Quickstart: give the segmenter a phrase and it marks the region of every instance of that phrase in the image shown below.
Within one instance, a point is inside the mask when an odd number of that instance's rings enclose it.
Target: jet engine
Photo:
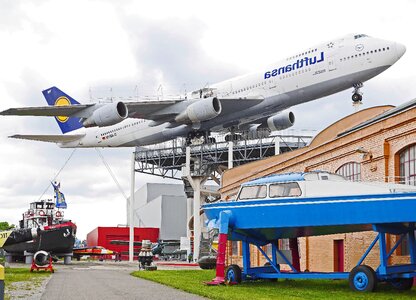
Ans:
[[[113,103],[107,104],[95,110],[92,115],[82,122],[85,127],[90,127],[97,126],[101,127],[113,125],[118,123],[124,120],[128,115],[128,109],[126,105],[122,102]]]
[[[34,262],[37,267],[43,267],[49,264],[50,262],[50,254],[47,252],[42,250],[35,253],[33,258]]]
[[[278,131],[286,129],[294,125],[295,121],[295,115],[290,111],[284,111],[268,118],[260,127],[261,128],[268,128],[272,131]]]
[[[214,118],[220,114],[222,109],[220,101],[215,97],[211,97],[209,98],[201,99],[189,105],[184,112],[181,113],[176,116],[175,121],[179,123],[183,123],[187,124],[192,123],[199,123],[203,121],[209,120]]]

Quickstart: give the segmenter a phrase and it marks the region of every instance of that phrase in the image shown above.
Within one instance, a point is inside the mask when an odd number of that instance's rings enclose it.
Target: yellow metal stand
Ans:
[[[5,277],[4,268],[1,264],[0,267],[0,300],[4,300],[4,279]]]

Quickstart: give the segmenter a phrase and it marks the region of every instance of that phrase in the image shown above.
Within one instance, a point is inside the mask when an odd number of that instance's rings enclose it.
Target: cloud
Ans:
[[[141,81],[145,83],[162,84],[166,85],[168,90],[173,90],[176,92],[185,88],[189,90],[200,88],[206,84],[213,83],[227,78],[237,74],[238,70],[230,65],[225,65],[219,61],[209,57],[202,47],[201,41],[204,35],[205,29],[205,25],[202,21],[195,18],[184,19],[180,18],[169,18],[165,20],[151,20],[129,16],[122,17],[124,27],[129,36],[129,41],[135,57],[137,70],[139,71]]]

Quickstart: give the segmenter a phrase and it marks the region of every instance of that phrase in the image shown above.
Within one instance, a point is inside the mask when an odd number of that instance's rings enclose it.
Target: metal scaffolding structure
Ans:
[[[136,171],[142,173],[176,179],[182,179],[181,171],[186,161],[186,148],[185,139],[179,138],[175,140],[145,148],[141,147],[137,147],[135,152],[136,160]],[[232,153],[233,166],[240,165],[303,147],[312,139],[312,136],[306,135],[295,135],[274,135],[266,137],[254,138],[243,138],[233,142]],[[223,166],[227,167],[231,157],[230,152],[230,142],[226,141],[224,136],[216,136],[217,142],[206,144],[189,146],[192,159],[191,166],[193,174],[204,175],[210,170],[219,166]],[[197,162],[203,162],[202,164]]]
[[[187,146],[184,137],[172,141],[144,148],[136,146],[134,168],[135,172],[175,179],[183,180],[188,201],[188,220],[193,219],[194,252],[193,257],[196,262],[199,257],[199,251],[201,240],[202,229],[200,211],[201,202],[215,201],[219,197],[219,193],[211,188],[205,187],[206,181],[215,182],[219,187],[222,172],[227,169],[247,163],[304,147],[311,141],[312,135],[283,134],[277,135],[260,134],[251,138],[247,134],[239,136],[238,140],[227,141],[226,135],[217,135],[211,143]],[[188,238],[191,238],[191,230],[188,230]]]

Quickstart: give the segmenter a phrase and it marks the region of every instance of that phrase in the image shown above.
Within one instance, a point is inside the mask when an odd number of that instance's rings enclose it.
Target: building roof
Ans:
[[[416,99],[412,100],[398,106],[388,110],[378,115],[351,128],[338,134],[337,137],[340,137],[348,134],[352,132],[360,129],[370,125],[379,121],[383,120],[400,113],[410,109],[416,107]]]
[[[341,133],[349,131],[352,127],[359,126],[363,123],[362,120],[370,120],[395,108],[391,105],[385,105],[381,106],[372,107],[358,111],[343,118],[335,122],[327,127],[315,136],[308,145],[311,147],[319,146],[340,136]]]

